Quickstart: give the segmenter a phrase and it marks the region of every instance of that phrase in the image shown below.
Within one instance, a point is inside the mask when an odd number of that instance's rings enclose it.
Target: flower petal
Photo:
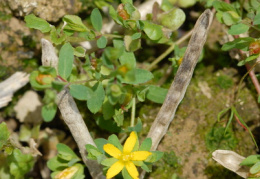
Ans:
[[[137,161],[142,161],[147,159],[148,157],[148,156],[152,155],[152,153],[147,151],[135,151],[137,152],[133,152],[131,153],[132,157],[132,160]]]
[[[105,144],[103,147],[104,151],[110,155],[111,156],[117,159],[119,159],[119,157],[120,157],[122,153],[118,148],[113,145],[108,143],[109,144]]]
[[[119,161],[115,163],[108,169],[108,170],[106,174],[106,177],[109,179],[113,177],[119,173],[124,167],[124,163],[120,161]]]
[[[140,179],[138,177],[139,175],[138,171],[136,167],[133,162],[127,162],[125,165],[126,168],[130,176],[134,179]]]
[[[130,153],[133,149],[135,145],[137,140],[137,136],[135,132],[131,132],[129,137],[127,139],[124,145],[123,149],[123,153]]]

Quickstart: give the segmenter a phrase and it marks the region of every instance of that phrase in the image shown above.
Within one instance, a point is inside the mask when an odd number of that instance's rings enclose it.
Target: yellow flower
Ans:
[[[137,136],[135,132],[131,132],[130,136],[127,139],[124,145],[123,150],[124,151],[119,150],[118,148],[111,144],[105,144],[103,148],[106,153],[107,153],[114,158],[118,159],[118,161],[113,164],[108,170],[106,176],[109,179],[113,177],[123,170],[124,166],[128,172],[133,179],[138,179],[139,174],[135,165],[132,161],[142,161],[147,159],[152,153],[147,151],[136,151],[132,152],[133,149],[137,141]]]
[[[73,166],[65,169],[61,172],[55,176],[55,179],[69,179],[73,177],[71,176],[75,176],[74,175],[79,169],[79,167],[77,166]]]

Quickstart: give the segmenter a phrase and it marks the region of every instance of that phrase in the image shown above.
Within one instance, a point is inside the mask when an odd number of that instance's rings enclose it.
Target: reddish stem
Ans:
[[[249,64],[245,64],[245,65],[247,69],[247,71],[249,71],[249,75],[253,83],[258,94],[259,96],[260,94],[260,85],[258,80],[253,70],[250,71],[248,70],[252,69],[251,68]]]
[[[234,115],[235,118],[239,125],[245,129],[247,131],[248,131],[246,127],[242,124],[236,115]]]
[[[58,77],[61,81],[66,82],[68,82],[60,76],[58,74],[57,79]]]

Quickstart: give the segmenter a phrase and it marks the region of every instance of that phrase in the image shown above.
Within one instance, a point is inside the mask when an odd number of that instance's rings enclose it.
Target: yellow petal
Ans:
[[[120,157],[122,153],[118,148],[113,145],[108,143],[109,144],[105,144],[103,147],[104,151],[110,155],[111,156],[117,159],[119,159],[119,157]]]
[[[119,173],[124,167],[124,163],[120,161],[118,161],[112,165],[108,170],[106,176],[108,179],[112,178],[113,177]]]
[[[125,165],[126,168],[130,176],[134,179],[140,179],[138,178],[139,174],[136,167],[133,162],[127,162]]]
[[[137,152],[133,152],[131,153],[132,157],[132,160],[138,161],[142,161],[147,159],[152,153],[147,151],[135,151]]]
[[[135,145],[137,140],[137,136],[135,132],[131,132],[129,137],[127,139],[124,145],[123,149],[123,153],[130,153],[133,149]]]

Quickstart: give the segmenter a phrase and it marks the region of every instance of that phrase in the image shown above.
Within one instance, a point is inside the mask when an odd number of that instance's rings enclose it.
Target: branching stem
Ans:
[[[156,65],[168,55],[174,50],[175,46],[175,45],[179,45],[180,44],[186,40],[191,36],[192,32],[192,30],[190,31],[178,40],[177,42],[172,44],[167,50],[154,60],[147,68],[148,71],[151,71],[154,67]]]
[[[134,127],[135,122],[135,118],[136,104],[136,97],[134,97],[132,101],[132,105],[131,116],[131,122],[130,126],[133,127]]]

